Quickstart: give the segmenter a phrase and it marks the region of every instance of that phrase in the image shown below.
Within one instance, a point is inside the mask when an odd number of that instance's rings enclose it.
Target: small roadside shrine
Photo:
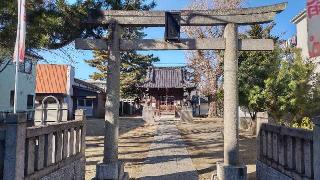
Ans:
[[[111,39],[107,41],[102,39],[78,39],[76,42],[76,49],[95,50],[106,50],[110,51],[110,59],[108,60],[107,89],[106,111],[105,116],[106,125],[104,147],[104,156],[103,163],[97,165],[96,174],[96,179],[123,179],[127,177],[123,172],[123,163],[119,162],[118,157],[119,117],[119,99],[121,51],[140,50],[224,50],[224,142],[224,163],[217,163],[217,178],[220,180],[241,180],[247,178],[246,166],[239,164],[239,140],[238,107],[239,103],[238,98],[238,51],[270,51],[274,49],[274,43],[272,39],[239,39],[238,34],[238,26],[244,25],[259,24],[271,22],[274,18],[276,14],[282,12],[286,7],[286,3],[274,5],[254,8],[211,10],[202,11],[194,10],[186,10],[173,12],[155,11],[126,11],[110,10],[97,12],[87,20],[87,24],[109,26],[109,31],[111,35]],[[212,39],[180,39],[180,26],[221,26],[225,26],[224,37]],[[123,27],[166,27],[165,40],[143,39],[139,39],[127,40],[121,39],[121,32]]]

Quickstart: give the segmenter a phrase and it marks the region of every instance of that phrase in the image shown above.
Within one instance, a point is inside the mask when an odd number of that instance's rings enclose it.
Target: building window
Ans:
[[[27,98],[27,109],[33,109],[34,107],[34,96],[32,95],[28,95]]]
[[[10,106],[13,107],[14,105],[14,93],[15,95],[14,91],[10,91]]]
[[[86,107],[92,107],[93,103],[93,101],[89,99],[86,99]]]
[[[32,68],[33,64],[31,60],[25,60],[24,62],[19,64],[19,71],[23,73],[31,74],[32,72]]]
[[[85,106],[85,104],[84,99],[78,99],[78,106]]]

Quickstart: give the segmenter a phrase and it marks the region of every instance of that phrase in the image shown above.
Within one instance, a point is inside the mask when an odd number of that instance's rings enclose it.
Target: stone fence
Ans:
[[[85,165],[85,137],[86,127],[84,111],[82,110],[77,110],[75,120],[71,121],[47,125],[27,127],[26,124],[26,114],[24,113],[16,115],[10,114],[3,123],[0,123],[0,179],[8,180],[37,179],[84,179]]]
[[[319,155],[320,149],[319,145],[320,141],[319,132],[319,128],[316,126],[314,131],[311,131],[302,129],[290,128],[268,124],[262,124],[260,130],[257,140],[257,179],[262,180],[273,179],[277,180],[302,179],[306,180],[310,179],[320,179],[319,174],[320,170],[319,161],[320,163]]]

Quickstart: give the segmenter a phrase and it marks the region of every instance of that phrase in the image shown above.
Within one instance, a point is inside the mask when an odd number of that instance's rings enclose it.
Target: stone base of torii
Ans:
[[[104,142],[104,156],[103,163],[97,165],[96,178],[98,180],[110,179],[115,180],[127,178],[127,174],[123,172],[123,163],[118,160],[119,113],[120,77],[120,51],[141,50],[224,50],[224,82],[223,86],[224,90],[224,162],[217,163],[217,176],[212,179],[219,180],[245,180],[247,177],[247,171],[246,166],[240,164],[239,159],[239,137],[238,107],[239,103],[238,96],[238,51],[269,51],[274,49],[273,39],[238,39],[238,25],[245,25],[266,23],[271,22],[276,14],[282,11],[286,8],[286,3],[256,8],[237,9],[198,11],[181,11],[181,18],[179,24],[182,26],[212,26],[225,25],[224,38],[206,39],[181,39],[176,42],[170,42],[150,39],[136,40],[124,40],[120,38],[122,27],[161,27],[165,26],[165,12],[161,11],[120,11],[112,10],[102,11],[100,17],[96,14],[88,19],[87,23],[95,25],[107,25],[110,27],[111,39],[108,43],[104,40],[80,39],[76,40],[76,48],[90,50],[110,50],[110,58],[108,62],[106,111],[105,119],[106,127]]]
[[[217,163],[217,175],[213,175],[212,178],[212,180],[246,180],[247,178],[247,169],[245,165],[239,166],[224,165],[223,163]]]
[[[129,180],[129,174],[126,172],[124,172],[124,163],[120,161],[117,162],[105,164],[107,163],[103,163],[99,164],[96,166],[96,178],[94,179],[101,180],[109,179],[112,180]]]

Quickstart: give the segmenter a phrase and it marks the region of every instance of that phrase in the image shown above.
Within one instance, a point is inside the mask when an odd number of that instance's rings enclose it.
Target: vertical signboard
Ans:
[[[308,45],[310,59],[311,58],[320,56],[320,0],[307,0],[307,10],[308,30]]]

